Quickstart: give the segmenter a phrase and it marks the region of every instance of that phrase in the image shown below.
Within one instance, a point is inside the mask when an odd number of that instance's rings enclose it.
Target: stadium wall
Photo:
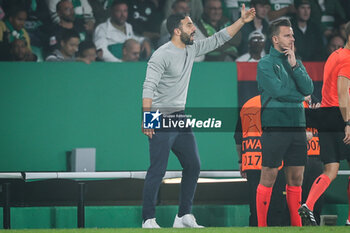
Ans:
[[[83,148],[92,147],[96,148],[96,171],[105,171],[146,170],[149,164],[147,139],[141,132],[141,107],[142,87],[145,76],[146,63],[97,63],[89,65],[81,63],[0,63],[0,171],[67,171],[67,158],[66,154],[74,148]],[[233,108],[237,106],[237,90],[236,67],[235,63],[195,63],[193,69],[187,103],[188,107],[208,108],[213,107]],[[227,170],[238,169],[235,149],[232,132],[196,132],[202,163],[202,170]],[[181,168],[175,156],[171,156],[168,169],[177,170]],[[234,122],[236,116],[231,116]]]

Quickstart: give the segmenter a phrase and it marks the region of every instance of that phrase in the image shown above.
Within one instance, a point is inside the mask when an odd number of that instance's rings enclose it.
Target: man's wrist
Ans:
[[[241,16],[239,19],[242,24],[244,25],[246,23]]]
[[[299,65],[297,61],[295,65],[291,67],[293,71],[299,67]]]

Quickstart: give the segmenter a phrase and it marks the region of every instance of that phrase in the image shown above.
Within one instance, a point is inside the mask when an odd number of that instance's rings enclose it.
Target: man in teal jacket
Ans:
[[[301,200],[301,188],[304,168],[307,158],[307,143],[305,129],[306,123],[303,102],[313,91],[313,84],[300,60],[296,60],[294,52],[294,41],[293,32],[289,20],[285,19],[281,19],[274,22],[270,25],[270,37],[273,45],[270,49],[270,54],[262,58],[258,64],[257,75],[258,88],[261,94],[262,116],[261,116],[263,132],[262,139],[262,150],[263,156],[260,182],[257,190],[256,205],[257,203],[258,226],[267,226],[267,214],[271,197],[271,193],[278,171],[278,169],[283,159],[284,163],[287,182],[286,189],[287,196],[286,197],[292,226],[301,226],[301,221],[298,211]]]

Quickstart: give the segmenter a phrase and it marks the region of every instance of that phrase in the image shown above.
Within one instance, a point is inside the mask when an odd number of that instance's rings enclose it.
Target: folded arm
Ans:
[[[302,63],[298,59],[297,61],[298,67],[294,69],[292,74],[299,91],[305,96],[311,95],[313,92],[314,88],[313,83],[306,70]]]

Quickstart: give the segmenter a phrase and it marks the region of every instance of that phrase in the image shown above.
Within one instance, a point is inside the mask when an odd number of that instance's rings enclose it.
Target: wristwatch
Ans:
[[[348,121],[346,121],[345,124],[346,126],[350,126],[350,120]]]
[[[298,61],[297,63],[296,61],[296,65],[292,67],[292,71],[293,71],[299,67]]]

